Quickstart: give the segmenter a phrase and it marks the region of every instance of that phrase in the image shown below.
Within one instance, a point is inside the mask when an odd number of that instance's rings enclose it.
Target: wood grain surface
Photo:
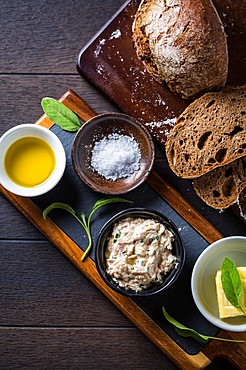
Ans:
[[[84,276],[24,217],[14,207],[4,196],[0,194],[0,313],[0,369],[98,369],[99,365],[103,369],[178,369],[175,365],[149,340]],[[88,0],[84,2],[73,0],[66,2],[59,0],[39,2],[35,0],[14,2],[1,0],[0,75],[1,117],[0,134],[17,124],[29,122],[34,124],[42,114],[40,103],[44,95],[58,98],[69,89],[73,89],[81,96],[99,113],[118,110],[87,82],[77,75],[75,63],[79,51],[125,1],[111,0],[104,2]],[[169,182],[224,235],[245,235],[245,225],[228,211],[222,212],[211,210],[198,200],[188,183],[180,182],[168,171],[168,167],[162,156],[162,151],[157,147],[157,160],[155,166],[159,173],[168,173]],[[219,359],[209,366],[210,369],[230,369],[230,365],[218,354]]]
[[[177,118],[190,103],[181,99],[170,91],[166,85],[158,83],[147,71],[142,61],[138,58],[132,42],[132,25],[140,0],[131,0],[106,24],[86,46],[81,49],[77,63],[79,73],[91,82],[124,112],[139,120],[147,127],[155,139],[164,149],[167,136],[173,126],[172,118]],[[244,85],[246,81],[246,45],[245,40],[246,18],[246,8],[240,0],[224,0],[220,1],[214,0],[214,4],[223,24],[226,33],[229,59],[226,85]],[[246,189],[243,189],[236,202],[230,208],[246,223]]]

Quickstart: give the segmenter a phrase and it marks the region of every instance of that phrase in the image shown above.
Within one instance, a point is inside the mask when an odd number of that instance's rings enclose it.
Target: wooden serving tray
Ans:
[[[155,81],[146,71],[143,64],[138,58],[132,44],[132,22],[140,1],[134,0],[126,2],[123,6],[115,15],[81,51],[78,58],[77,65],[79,73],[91,82],[104,94],[125,113],[134,117],[146,125],[152,135],[160,145],[165,146],[166,137],[172,126],[168,119],[176,117],[187,107],[189,103],[177,97],[166,88]],[[227,85],[241,85],[246,84],[246,8],[244,2],[240,0],[213,0],[214,4],[223,23],[227,37],[229,56],[229,63]],[[237,201],[230,208],[246,223],[246,189],[243,190]]]
[[[162,211],[174,218],[176,225],[180,226],[181,234],[186,248],[187,260],[182,277],[170,293],[161,294],[151,299],[134,299],[123,296],[110,289],[99,276],[93,258],[93,253],[85,261],[81,262],[83,240],[81,236],[81,227],[77,233],[70,220],[66,221],[66,215],[60,211],[56,217],[44,220],[42,216],[42,209],[54,201],[65,201],[66,196],[70,202],[80,203],[82,198],[91,208],[93,197],[97,199],[101,195],[94,192],[81,182],[75,174],[71,164],[71,143],[73,139],[73,134],[64,132],[50,121],[44,114],[36,123],[51,129],[60,137],[67,152],[67,167],[62,180],[52,191],[43,196],[31,199],[12,194],[0,185],[0,190],[24,216],[32,222],[71,262],[111,300],[150,340],[179,367],[186,370],[203,369],[215,359],[222,356],[238,369],[244,369],[246,362],[246,349],[244,343],[228,343],[213,340],[206,344],[201,344],[190,338],[184,338],[177,335],[171,326],[166,321],[161,313],[161,306],[165,305],[170,314],[179,319],[182,314],[182,323],[190,314],[190,326],[209,335],[217,335],[221,337],[246,340],[246,333],[236,333],[221,331],[206,321],[200,314],[196,308],[189,292],[183,292],[183,281],[187,280],[189,286],[191,268],[197,256],[208,244],[220,239],[222,235],[205,219],[183,199],[179,193],[174,189],[159,175],[153,170],[146,183],[127,196],[138,201],[146,205],[146,191],[152,207],[161,207]],[[82,121],[86,121],[97,113],[72,91],[67,91],[60,100],[80,117]],[[98,218],[98,229],[112,214],[106,213]],[[197,242],[194,249],[189,238],[192,233]],[[70,190],[73,185],[73,192],[68,193],[66,186],[67,182]],[[173,299],[176,311],[171,307]],[[116,208],[110,210],[115,214]]]

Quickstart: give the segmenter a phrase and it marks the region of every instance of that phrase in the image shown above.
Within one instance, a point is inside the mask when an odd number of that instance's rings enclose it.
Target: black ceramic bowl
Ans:
[[[167,217],[156,211],[139,208],[132,208],[120,212],[110,219],[101,229],[96,245],[96,253],[95,258],[98,271],[103,280],[114,290],[124,295],[133,297],[140,296],[149,296],[166,290],[176,281],[183,267],[185,259],[185,250],[179,233],[176,227]],[[172,250],[177,259],[177,264],[164,278],[163,282],[137,292],[132,290],[128,290],[121,287],[112,278],[107,272],[107,263],[105,254],[109,238],[112,232],[115,223],[129,217],[134,218],[154,219],[163,224],[173,233],[174,237],[173,246]]]
[[[126,193],[134,189],[144,182],[148,176],[152,168],[155,154],[154,144],[150,134],[145,126],[130,116],[120,113],[108,113],[96,116],[85,123],[76,134],[72,147],[72,163],[77,174],[82,181],[94,190],[98,192],[113,195]],[[124,135],[133,138],[138,145],[141,155],[139,162],[139,168],[126,177],[117,178],[116,180],[107,179],[94,170],[91,165],[93,149],[96,143],[112,134]]]

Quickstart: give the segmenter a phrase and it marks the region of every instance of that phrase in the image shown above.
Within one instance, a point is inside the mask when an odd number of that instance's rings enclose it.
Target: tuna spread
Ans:
[[[107,267],[107,272],[119,286],[128,290],[130,289],[137,292],[163,282],[165,276],[175,265],[177,261],[175,256],[172,253],[172,243],[174,236],[171,231],[166,228],[163,224],[153,219],[133,218],[126,218],[114,225],[112,233],[109,238],[106,251]]]

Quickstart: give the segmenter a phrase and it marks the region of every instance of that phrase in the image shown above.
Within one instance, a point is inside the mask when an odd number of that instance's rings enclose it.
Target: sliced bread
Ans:
[[[179,176],[183,178],[195,178],[201,176],[217,167],[223,166],[237,159],[246,155],[246,85],[234,88],[228,88],[220,92],[207,93],[189,105],[178,118],[177,122],[168,135],[166,145],[166,153],[169,164],[172,170]]]
[[[213,90],[224,85],[227,79],[228,67],[228,55],[226,35],[217,11],[210,0],[142,0],[136,13],[133,24],[133,45],[139,58],[142,60],[147,70],[158,82],[166,84],[174,92],[185,99],[193,99],[199,96],[204,92]]]
[[[219,209],[223,209],[227,208],[236,201],[238,197],[241,192],[246,186],[246,157],[242,157],[225,166],[219,167],[198,178],[194,179],[193,187],[199,197],[208,205],[214,208]]]

